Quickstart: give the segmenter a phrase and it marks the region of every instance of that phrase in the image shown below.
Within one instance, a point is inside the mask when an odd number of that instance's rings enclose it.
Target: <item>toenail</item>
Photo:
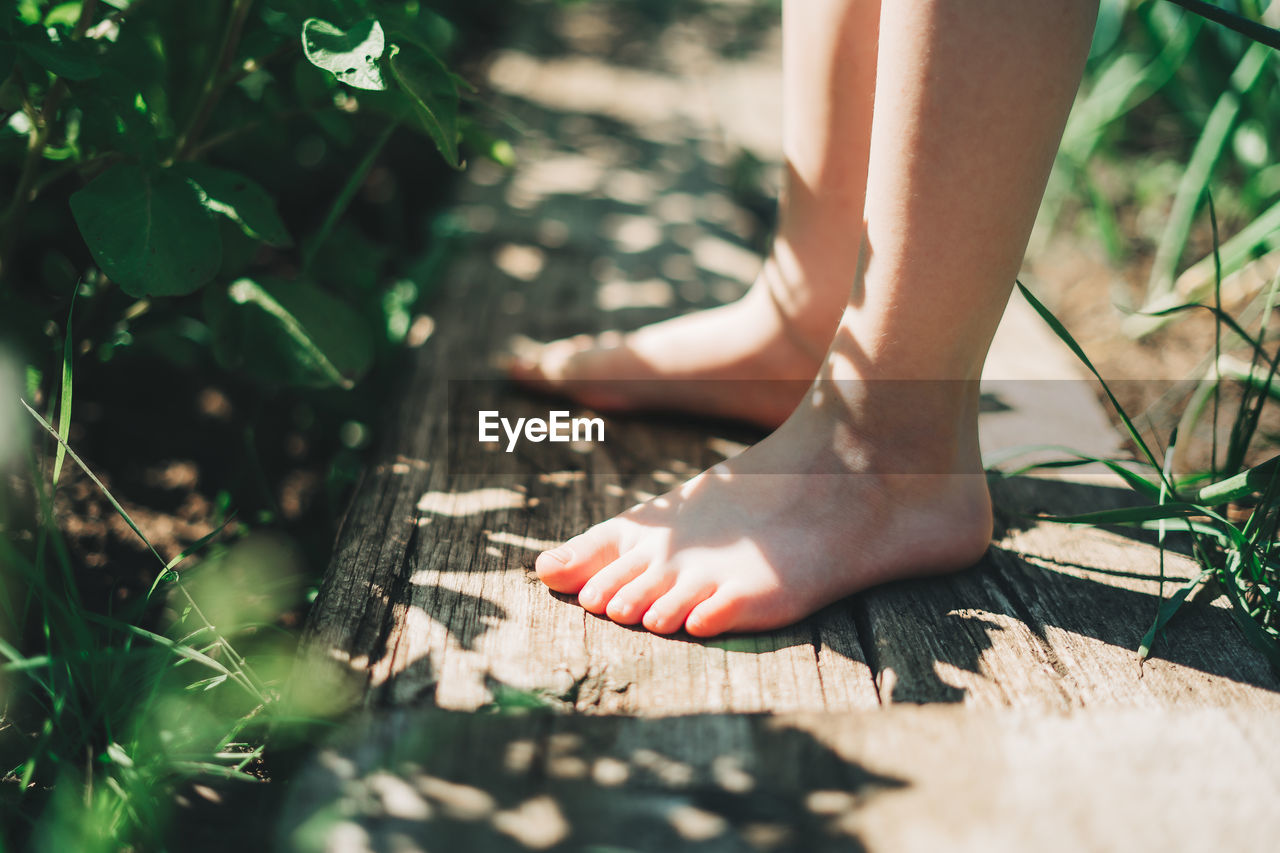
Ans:
[[[570,562],[573,556],[573,551],[569,546],[564,545],[550,551],[545,552],[545,556],[552,560],[560,563],[566,565]]]

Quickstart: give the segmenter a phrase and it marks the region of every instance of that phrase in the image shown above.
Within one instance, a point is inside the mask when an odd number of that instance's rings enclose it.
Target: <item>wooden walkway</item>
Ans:
[[[1134,652],[1157,607],[1156,550],[1137,535],[1027,522],[1027,514],[1120,505],[1128,495],[1102,476],[996,482],[997,537],[982,563],[953,577],[893,584],[838,602],[797,626],[772,633],[701,641],[618,626],[543,588],[530,571],[537,552],[687,478],[757,438],[750,430],[660,418],[608,418],[605,446],[523,445],[518,453],[487,452],[475,441],[475,411],[500,408],[506,416],[545,416],[549,404],[506,387],[493,360],[515,334],[541,339],[636,324],[735,296],[753,273],[749,225],[719,189],[730,135],[712,107],[670,110],[683,81],[671,74],[513,52],[497,57],[490,80],[528,129],[517,149],[522,164],[509,174],[476,164],[456,214],[469,233],[433,314],[435,332],[422,348],[382,450],[357,489],[308,627],[298,684],[365,709],[322,753],[281,826],[281,845],[296,849],[607,849],[1044,849],[1196,848],[1226,838],[1234,849],[1269,849],[1253,828],[1280,791],[1272,722],[1280,708],[1280,681],[1238,632],[1223,601],[1196,600],[1179,616],[1154,658],[1140,668]],[[985,447],[1057,441],[1104,453],[1117,443],[1101,410],[1063,352],[1023,305],[1013,305],[1002,328],[989,370],[983,428]],[[707,87],[732,106],[737,88],[731,75]],[[1187,576],[1192,564],[1176,554],[1165,562],[1170,576]],[[525,707],[528,714],[474,713]]]

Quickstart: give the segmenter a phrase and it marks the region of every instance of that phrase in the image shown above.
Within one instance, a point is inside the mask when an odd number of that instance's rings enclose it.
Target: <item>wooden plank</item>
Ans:
[[[1169,627],[1151,659],[1139,667],[1136,652],[1159,604],[1158,550],[1148,537],[1040,522],[1016,524],[1016,515],[1040,512],[1069,513],[1132,504],[1132,494],[1107,480],[1079,483],[1023,478],[997,484],[994,500],[1007,525],[981,565],[951,577],[892,584],[862,595],[864,634],[873,637],[872,665],[883,702],[960,702],[974,707],[1011,706],[1057,709],[1082,706],[1234,706],[1280,711],[1280,679],[1233,623],[1228,603],[1221,597],[1192,600]],[[1167,577],[1187,579],[1198,572],[1193,561],[1173,552],[1166,557]],[[1165,596],[1175,587],[1166,583]]]
[[[1171,594],[1178,584],[1200,573],[1197,565],[1186,553],[1188,544],[1172,536],[1163,566],[1168,580],[1162,587],[1159,578],[1160,556],[1152,533],[1118,530],[1112,531],[1042,523],[1010,529],[992,553],[1010,596],[1068,678],[1071,690],[1081,703],[1156,706],[1199,704],[1280,710],[1280,678],[1235,625],[1226,596],[1203,593],[1193,597],[1166,630],[1151,659],[1139,668],[1135,652],[1154,617],[1159,598]],[[1023,481],[1006,484],[1006,497],[1028,512],[1069,513],[1133,503],[1131,494],[1113,484]]]
[[[1046,714],[936,706],[841,714],[711,715],[663,718],[451,714],[437,711],[395,711],[360,718],[317,753],[284,811],[277,841],[281,850],[697,850],[982,851],[1150,849],[1268,851],[1274,849],[1273,827],[1266,820],[1280,791],[1280,748],[1271,736],[1275,715],[1216,709],[1137,709]]]

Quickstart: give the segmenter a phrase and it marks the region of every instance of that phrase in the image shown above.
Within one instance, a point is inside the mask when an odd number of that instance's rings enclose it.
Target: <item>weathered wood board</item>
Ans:
[[[416,710],[381,712],[362,718],[318,752],[307,772],[308,785],[295,790],[279,828],[278,847],[293,851],[612,850],[645,851],[928,851],[1193,850],[1272,851],[1276,844],[1266,809],[1280,794],[1274,715],[1218,709],[1131,709],[1053,714],[934,706],[841,714],[721,715],[663,718],[476,715]]]
[[[494,310],[501,298],[471,303],[494,278],[484,257],[463,259],[456,268],[458,299],[437,314],[439,330],[424,352],[383,460],[366,473],[348,517],[310,629],[310,644],[362,673],[375,703],[404,704],[428,695],[445,708],[478,708],[503,686],[532,690],[575,710],[603,713],[847,710],[891,702],[962,701],[970,704],[1057,708],[1114,703],[1254,704],[1277,708],[1276,682],[1260,656],[1245,644],[1221,603],[1195,603],[1176,621],[1156,659],[1139,670],[1133,653],[1155,610],[1157,552],[1151,544],[1116,533],[1019,522],[1021,512],[1095,509],[1126,497],[1113,486],[1024,479],[997,484],[996,501],[1009,524],[982,565],[950,578],[895,584],[837,604],[799,626],[771,634],[706,642],[657,637],[586,614],[569,599],[549,593],[529,572],[536,552],[720,459],[720,452],[750,435],[663,420],[609,418],[610,433],[627,436],[583,457],[572,450],[527,454],[514,462],[501,455],[450,461],[442,449],[478,447],[471,436],[450,435],[447,414],[461,395],[505,394],[503,407],[518,415],[546,406],[482,379],[455,381],[453,367],[474,355],[486,332],[522,329],[537,310],[510,317]],[[1190,562],[1172,554],[1165,565],[1170,577],[1189,576]]]

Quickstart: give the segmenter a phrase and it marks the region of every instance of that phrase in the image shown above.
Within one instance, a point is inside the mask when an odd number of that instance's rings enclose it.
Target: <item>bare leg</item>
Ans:
[[[785,174],[778,234],[757,280],[744,298],[729,305],[676,318],[626,335],[581,336],[553,343],[518,361],[513,376],[538,388],[576,395],[598,408],[625,409],[659,406],[751,421],[775,428],[792,412],[819,367],[855,272],[862,229],[875,69],[879,3],[848,0],[789,0],[784,9],[783,57]],[[649,385],[595,386],[594,382],[612,380],[661,380]],[[723,386],[695,381],[700,380],[760,380]]]
[[[991,511],[977,443],[977,379],[1023,252],[1083,64],[1096,6],[1095,0],[923,0],[883,5],[866,208],[865,265],[854,284],[817,382],[793,415],[767,440],[664,495],[593,528],[537,560],[538,575],[553,589],[576,593],[587,610],[664,633],[683,628],[696,635],[772,628],[798,620],[835,599],[887,579],[965,568],[984,553],[991,532]]]

